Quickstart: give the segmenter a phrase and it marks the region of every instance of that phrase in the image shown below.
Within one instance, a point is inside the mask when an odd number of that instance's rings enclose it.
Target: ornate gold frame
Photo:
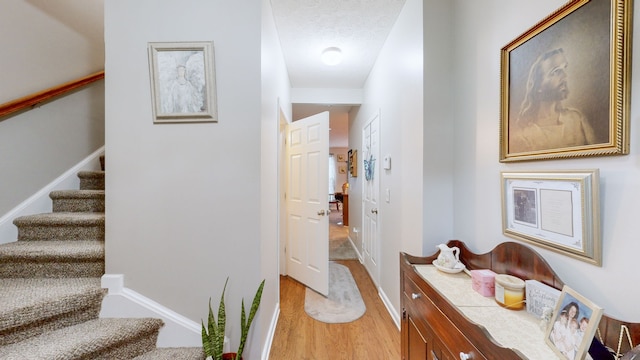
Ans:
[[[500,161],[505,162],[593,156],[621,155],[629,153],[629,125],[632,13],[632,0],[609,0],[609,10],[600,2],[588,0],[572,0],[501,49],[501,110],[500,133]],[[529,149],[514,151],[514,146],[510,147],[510,137],[517,128],[515,123],[523,96],[518,96],[526,91],[526,77],[529,73],[528,69],[535,60],[545,46],[558,46],[575,50],[573,58],[569,60],[569,70],[576,69],[568,81],[570,93],[582,93],[573,96],[574,102],[584,104],[586,108],[592,110],[585,116],[594,126],[594,141],[585,145],[570,145],[551,148]],[[598,25],[600,31],[594,31],[590,20]],[[604,11],[609,11],[608,25],[604,19]],[[606,41],[598,42],[591,40],[595,35]],[[603,47],[599,53],[590,44]],[[572,88],[572,82],[583,84],[577,88]],[[532,143],[539,144],[533,137]],[[609,85],[600,86],[603,82]]]

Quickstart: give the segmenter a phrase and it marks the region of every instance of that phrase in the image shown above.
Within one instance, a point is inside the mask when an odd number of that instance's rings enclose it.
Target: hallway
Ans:
[[[305,286],[291,278],[283,275],[280,279],[280,314],[270,354],[270,360],[300,360],[304,359],[325,360],[354,360],[358,359],[381,360],[400,359],[400,333],[380,298],[363,265],[356,260],[341,260],[337,262],[348,267],[355,279],[367,308],[366,313],[359,319],[353,322],[344,324],[328,324],[314,320],[305,313],[304,308]]]

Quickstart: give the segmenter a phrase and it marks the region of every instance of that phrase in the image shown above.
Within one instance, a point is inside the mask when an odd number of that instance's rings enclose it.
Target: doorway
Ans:
[[[348,219],[344,218],[345,212],[348,217],[348,195],[344,196],[343,184],[347,188],[350,180],[348,173],[347,155],[349,148],[349,138],[348,134],[349,124],[349,113],[354,105],[330,105],[308,104],[292,104],[292,124],[304,118],[323,112],[328,111],[330,116],[329,125],[329,143],[326,150],[334,154],[335,166],[335,181],[332,183],[334,190],[325,192],[324,201],[327,212],[331,211],[329,221],[336,220],[336,215],[341,215],[338,222],[342,223],[344,233],[353,248],[353,243],[349,237]],[[280,182],[280,222],[279,226],[280,232],[280,258],[279,265],[281,275],[291,275],[287,262],[287,251],[292,250],[286,248],[289,226],[286,212],[288,204],[285,194],[287,173],[286,172],[287,157],[285,149],[286,131],[287,120],[281,115],[280,144]],[[330,203],[330,192],[340,200],[340,204]],[[326,236],[324,241],[328,242],[331,236]],[[328,173],[322,176],[328,177]]]

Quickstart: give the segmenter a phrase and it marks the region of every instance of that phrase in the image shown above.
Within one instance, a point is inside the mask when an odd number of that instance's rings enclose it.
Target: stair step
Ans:
[[[57,212],[23,216],[16,218],[13,223],[18,227],[18,240],[103,240],[105,235],[105,217],[104,213],[85,213],[63,212]]]
[[[97,240],[36,241],[18,241],[0,245],[0,278],[31,278],[35,277],[52,278],[87,277],[101,277],[104,273],[104,242]]]
[[[57,191],[52,191],[49,195],[53,202],[53,212],[105,212],[105,190],[59,190]]]
[[[14,279],[0,279],[0,333],[0,346],[6,345],[18,342],[39,334],[47,333],[65,326],[74,325],[98,317],[106,290],[101,288],[99,278],[71,278],[67,279],[18,278]],[[32,357],[26,356],[22,359],[31,359]],[[1,355],[0,359],[7,359]],[[0,354],[4,353],[0,349]]]
[[[145,318],[133,319],[109,318],[100,318],[42,334],[17,343],[11,344],[0,348],[0,358],[6,360],[38,360],[63,359],[67,360],[84,359],[131,359],[154,349],[159,329],[163,324],[162,320]]]
[[[206,357],[202,348],[203,347],[185,347],[183,348],[158,348],[154,350],[134,358],[134,360],[204,360]]]
[[[105,171],[81,171],[77,173],[80,180],[80,190],[105,190]]]

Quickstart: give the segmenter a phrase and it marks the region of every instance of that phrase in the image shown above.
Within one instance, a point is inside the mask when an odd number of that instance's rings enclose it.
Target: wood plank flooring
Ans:
[[[401,358],[400,347],[400,333],[377,293],[376,289],[362,264],[355,260],[342,260],[337,262],[348,267],[357,283],[367,309],[364,315],[354,322],[343,324],[329,324],[318,321],[307,315],[304,310],[305,286],[289,277],[281,277],[280,284],[281,290],[280,314],[270,353],[269,360],[395,360]]]

